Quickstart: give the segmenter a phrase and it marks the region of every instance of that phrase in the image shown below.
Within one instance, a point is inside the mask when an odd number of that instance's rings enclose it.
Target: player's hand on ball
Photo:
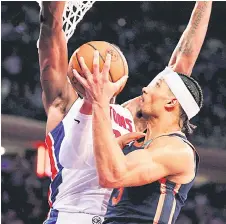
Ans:
[[[132,141],[137,140],[143,137],[145,137],[146,134],[142,132],[134,132],[130,133],[123,135],[119,137],[117,137],[117,141],[121,149],[123,149],[126,145],[127,144]]]
[[[109,73],[111,61],[111,55],[107,54],[106,60],[104,64],[103,69],[102,71],[99,71],[99,52],[95,50],[94,54],[93,65],[93,75],[85,63],[84,58],[79,58],[79,60],[82,70],[84,78],[75,70],[72,70],[77,80],[82,84],[85,89],[86,94],[85,98],[91,103],[105,104],[110,102],[110,100],[119,89],[124,85],[127,80],[128,76],[124,76],[116,82],[114,83],[109,80]]]

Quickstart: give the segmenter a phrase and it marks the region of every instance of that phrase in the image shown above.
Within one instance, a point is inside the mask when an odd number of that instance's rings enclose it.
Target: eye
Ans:
[[[145,88],[142,88],[142,94],[140,95],[147,94],[147,87],[143,87]]]

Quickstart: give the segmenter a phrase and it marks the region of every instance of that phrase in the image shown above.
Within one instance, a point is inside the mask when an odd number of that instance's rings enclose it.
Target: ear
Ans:
[[[169,111],[173,110],[178,103],[178,100],[175,98],[170,98],[172,99],[168,99],[165,105],[165,109]]]

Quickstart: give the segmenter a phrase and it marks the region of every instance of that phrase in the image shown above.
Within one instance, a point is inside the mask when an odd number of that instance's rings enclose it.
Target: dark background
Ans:
[[[93,40],[104,40],[118,45],[124,53],[128,61],[130,74],[127,85],[118,98],[118,102],[121,103],[140,94],[142,87],[148,84],[157,73],[164,69],[167,64],[174,49],[189,20],[195,2],[96,2],[77,27],[75,32],[68,45],[69,58],[74,50],[84,43]],[[36,44],[39,34],[39,5],[35,2],[1,2],[2,19],[1,24],[2,63],[1,98],[2,114],[10,114],[32,118],[45,121],[46,117],[41,100],[41,90],[39,78],[39,65]],[[206,38],[192,76],[199,81],[204,93],[204,106],[200,113],[192,122],[198,127],[190,140],[197,146],[219,150],[226,150],[226,24],[226,2],[214,2],[209,26]],[[41,223],[48,209],[46,202],[46,191],[49,181],[48,179],[37,179],[35,173],[31,173],[32,160],[34,154],[23,158],[13,156],[14,171],[2,172],[2,219],[3,223],[17,224],[30,223]],[[226,198],[225,185],[210,184],[194,189],[190,195],[190,200],[184,210],[178,223],[207,223],[216,224],[226,223],[224,219],[226,212],[225,205],[220,203],[220,199]]]

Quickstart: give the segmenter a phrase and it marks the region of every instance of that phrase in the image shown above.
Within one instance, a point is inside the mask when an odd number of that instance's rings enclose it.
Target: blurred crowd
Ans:
[[[2,193],[1,191],[2,198],[2,224],[41,224],[47,216],[48,211],[47,194],[49,182],[49,178],[38,178],[35,173],[36,155],[35,151],[28,150],[24,156],[13,155],[9,156],[2,156]],[[176,224],[226,224],[226,206],[225,202],[226,194],[226,185],[207,184],[205,185],[194,187],[189,194],[186,205],[180,215]]]
[[[69,57],[78,46],[88,41],[95,40],[105,40],[114,43],[120,47],[124,53],[129,63],[130,78],[126,87],[119,97],[119,103],[127,100],[140,94],[142,86],[147,85],[153,77],[167,65],[171,55],[181,35],[187,24],[195,2],[96,2],[92,8],[85,16],[81,23],[77,27],[74,35],[70,40],[68,46]],[[39,5],[35,2],[2,2],[2,25],[1,29],[2,41],[2,113],[13,114],[29,117],[42,120],[46,119],[41,99],[41,90],[39,78],[39,71],[38,54],[36,44],[39,34]],[[199,81],[204,91],[204,106],[199,115],[193,121],[198,127],[192,138],[192,142],[200,146],[204,146],[220,148],[226,148],[226,62],[226,26],[219,21],[225,21],[225,16],[226,2],[214,2],[209,28],[205,42],[193,72],[193,77]],[[126,7],[131,9],[125,11]]]
[[[70,40],[68,44],[69,57],[77,47],[86,42],[93,40],[105,40],[119,46],[128,60],[130,75],[127,85],[119,97],[119,103],[127,100],[140,94],[142,86],[150,82],[152,78],[166,66],[175,47],[190,17],[195,2],[97,2],[77,27],[74,35]],[[28,117],[45,121],[46,117],[41,100],[41,88],[39,78],[39,72],[38,53],[36,45],[39,34],[39,5],[35,2],[15,2],[1,2],[1,10],[2,14],[1,27],[2,49],[2,71],[1,94],[2,113]],[[204,90],[204,106],[199,116],[192,121],[198,127],[192,138],[192,142],[201,147],[213,147],[219,149],[226,149],[226,27],[224,22],[226,18],[225,12],[226,8],[226,2],[218,2],[213,4],[213,10],[206,39],[193,72],[193,77],[198,80]],[[17,155],[2,155],[2,224],[40,224],[45,218],[48,212],[47,195],[50,178],[38,178],[35,173],[36,155],[28,150],[24,157]],[[203,186],[195,187],[189,195],[189,199],[176,224],[221,224],[226,223],[226,186],[222,185],[208,184]]]
[[[35,172],[36,158],[36,152],[32,151],[27,151],[26,156],[12,155],[6,155],[2,156],[2,163],[1,184],[2,188],[1,192],[2,204],[2,217],[1,224],[41,224],[44,220],[47,215],[48,211],[48,205],[47,198],[48,186],[51,180],[47,177],[42,179],[37,177]]]

